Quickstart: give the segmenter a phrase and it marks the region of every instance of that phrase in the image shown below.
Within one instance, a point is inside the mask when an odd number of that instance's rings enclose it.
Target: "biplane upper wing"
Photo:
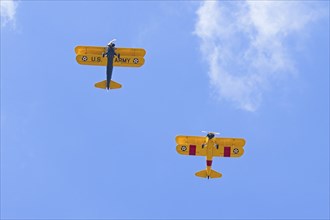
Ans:
[[[117,53],[124,56],[137,56],[144,57],[146,55],[146,51],[142,48],[116,48],[116,53]]]
[[[105,53],[107,49],[107,47],[93,46],[79,46],[75,47],[75,53],[78,55],[92,54],[95,55],[102,55],[102,53]],[[116,50],[115,50],[117,54],[120,54],[120,56],[131,56],[144,57],[146,53],[146,51],[142,48],[116,48]]]
[[[130,56],[122,55],[124,56],[120,56],[120,58],[116,57],[114,57],[113,62],[113,66],[122,67],[140,67],[145,64],[144,63],[145,61],[143,57],[134,56]],[[79,54],[76,56],[76,60],[79,64],[86,65],[105,66],[107,66],[107,57],[103,57],[102,55],[88,54]]]
[[[195,136],[177,136],[176,138],[176,142],[177,144],[176,149],[179,154],[185,155],[202,156],[206,156],[206,148],[203,148],[203,145],[205,141],[205,137]]]
[[[93,46],[76,46],[75,48],[75,52],[77,55],[80,54],[87,54],[102,55],[102,53],[105,53],[107,49],[107,47]]]
[[[239,157],[243,155],[244,154],[244,150],[245,140],[241,138],[215,138],[215,142],[216,146],[213,151],[213,156],[224,157]]]

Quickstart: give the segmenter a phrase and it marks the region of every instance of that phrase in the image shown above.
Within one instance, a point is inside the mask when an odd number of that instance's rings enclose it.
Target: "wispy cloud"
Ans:
[[[305,2],[283,1],[256,1],[236,2],[204,1],[197,11],[197,21],[195,25],[195,34],[201,39],[201,50],[209,65],[209,70],[210,82],[216,93],[220,98],[225,99],[234,103],[236,107],[249,111],[256,111],[261,104],[263,92],[270,88],[271,81],[280,79],[295,72],[295,64],[286,41],[288,37],[297,36],[303,32],[308,24],[315,20],[320,16],[318,10],[311,7]]]
[[[15,20],[16,11],[18,3],[16,1],[12,0],[2,0],[0,1],[1,15],[1,27],[3,27],[9,24],[11,24],[15,26]]]

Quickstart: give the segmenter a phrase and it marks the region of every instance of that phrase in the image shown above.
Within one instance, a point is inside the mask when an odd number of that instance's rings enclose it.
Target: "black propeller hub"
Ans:
[[[207,136],[210,140],[211,139],[215,137],[215,134],[211,133],[208,133]]]

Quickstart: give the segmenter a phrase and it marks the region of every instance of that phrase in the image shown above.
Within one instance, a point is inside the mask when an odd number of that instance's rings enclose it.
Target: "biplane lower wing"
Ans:
[[[95,55],[101,55],[107,51],[106,47],[94,46],[79,46],[75,47],[75,53],[78,55],[92,54]],[[146,53],[146,51],[142,48],[116,48],[116,53],[119,54],[121,55],[119,56],[131,56],[144,57]]]
[[[115,56],[113,60],[113,66],[122,67],[140,67],[145,64],[144,63],[145,61],[143,57],[131,56],[120,56],[120,58],[119,58]],[[80,54],[76,56],[76,60],[79,64],[84,65],[104,66],[107,66],[107,57],[103,57],[102,55],[98,55],[88,54],[82,55]]]
[[[243,147],[231,146],[219,146],[218,148],[214,148],[213,152],[213,156],[218,157],[241,157],[244,153],[244,149]]]
[[[193,143],[188,143],[186,144],[180,144],[176,146],[176,150],[179,154],[183,155],[198,156],[206,156],[206,149],[201,146],[203,145],[197,145]]]
[[[213,151],[213,156],[224,157],[239,157],[243,155],[244,154],[244,150],[245,140],[241,138],[215,138],[215,142],[216,146]]]
[[[105,80],[100,82],[95,83],[95,87],[97,88],[106,89],[106,85],[107,81]],[[111,80],[110,85],[110,89],[118,89],[122,87],[122,85],[116,82]]]
[[[206,150],[207,149],[203,148],[203,143],[205,142],[205,138],[196,136],[177,136],[176,138],[176,142],[177,144],[176,149],[179,154],[185,155],[202,156],[206,156]]]

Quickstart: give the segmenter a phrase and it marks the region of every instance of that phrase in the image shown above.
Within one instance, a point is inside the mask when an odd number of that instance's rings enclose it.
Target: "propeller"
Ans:
[[[219,135],[221,133],[217,132],[205,131],[200,131],[203,133],[210,134],[210,133],[215,135]]]
[[[114,43],[116,40],[117,39],[113,39],[107,44],[109,45],[114,44]]]

